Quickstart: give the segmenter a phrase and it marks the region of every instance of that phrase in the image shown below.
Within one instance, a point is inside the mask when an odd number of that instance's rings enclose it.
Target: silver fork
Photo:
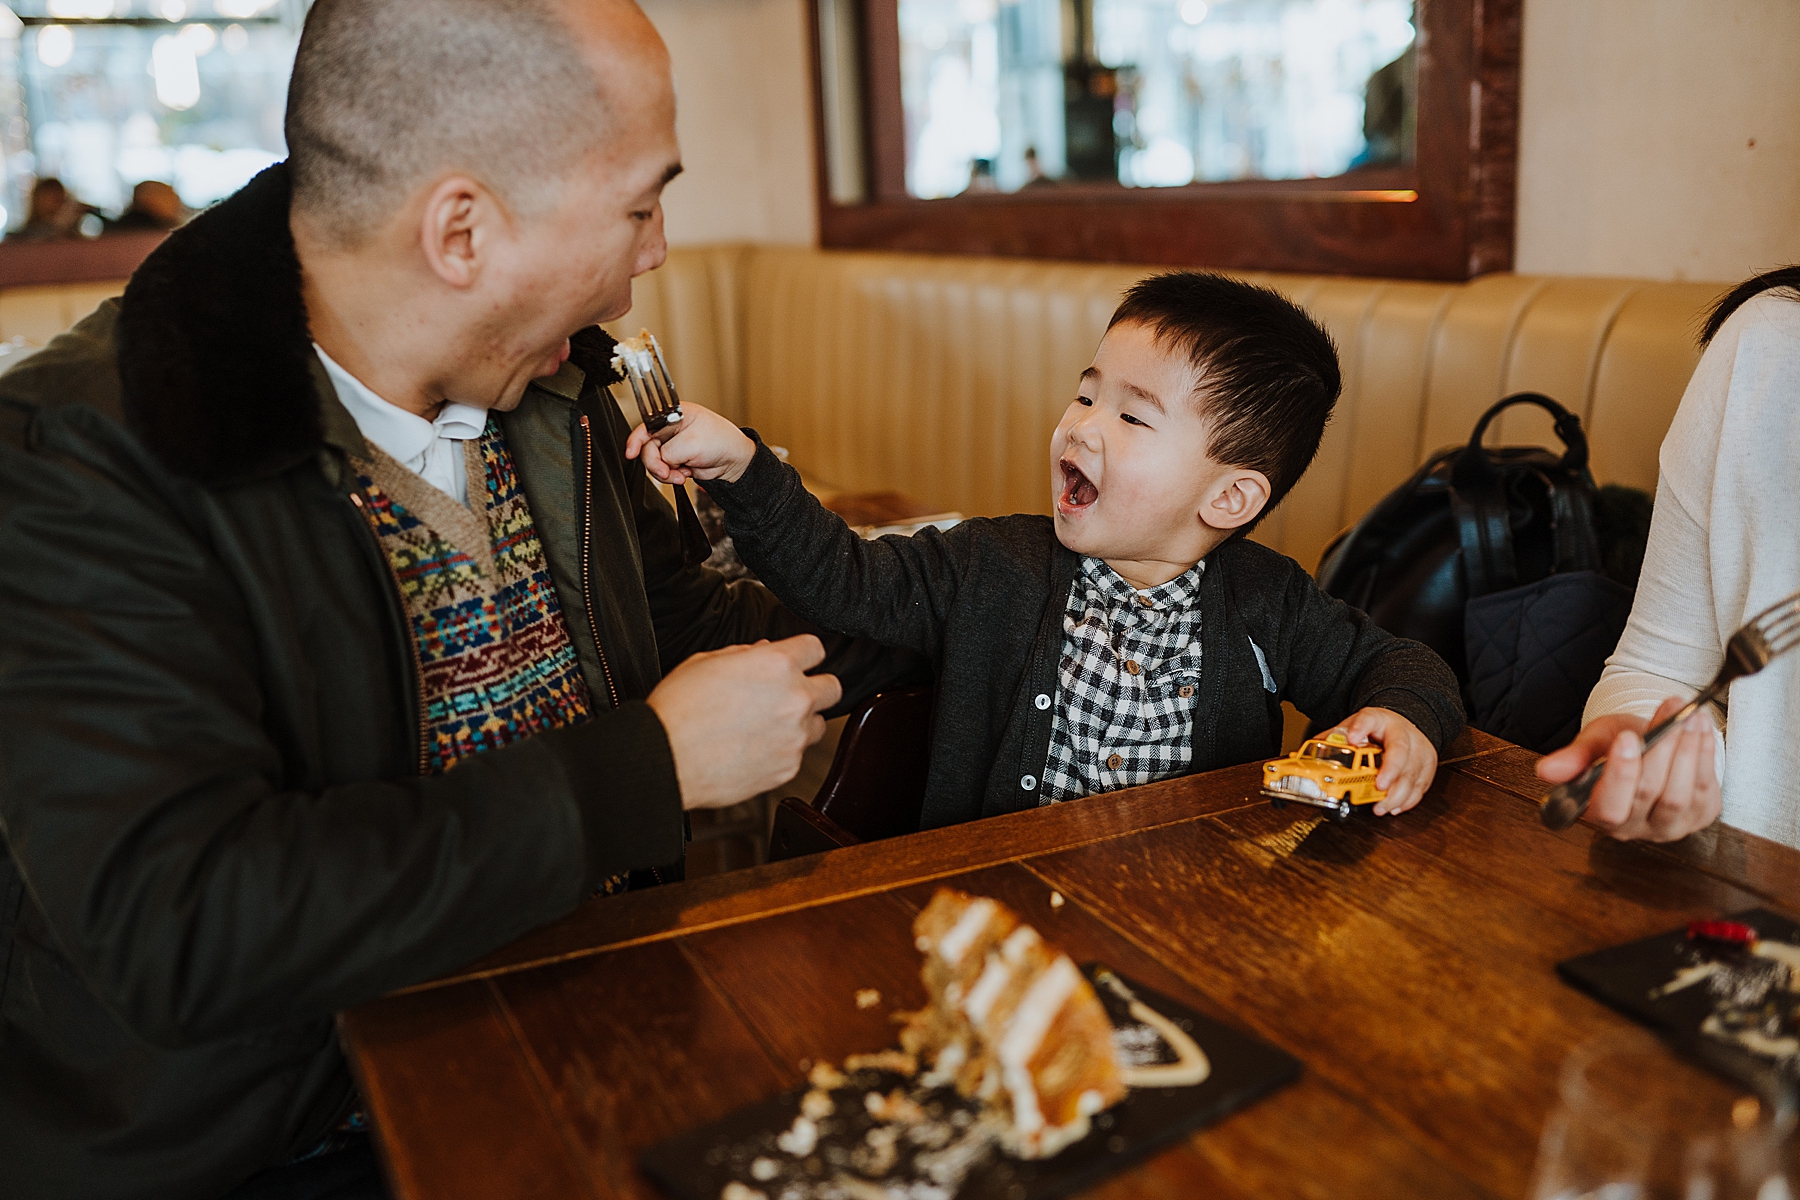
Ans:
[[[681,402],[657,340],[646,328],[635,340],[642,348],[630,348],[624,343],[618,344],[613,361],[614,368],[622,372],[629,383],[644,426],[655,441],[665,442],[681,431],[683,418]],[[712,546],[684,485],[676,484],[673,490],[684,563],[689,566],[707,561],[712,553]]]
[[[1643,735],[1643,751],[1647,753],[1663,736],[1675,729],[1706,704],[1716,701],[1735,680],[1758,672],[1776,658],[1800,645],[1800,592],[1762,611],[1728,639],[1724,661],[1713,681],[1685,706]],[[1585,812],[1592,790],[1606,768],[1607,759],[1601,757],[1576,778],[1552,789],[1541,802],[1540,815],[1544,825],[1555,830],[1568,829]]]
[[[648,365],[642,361],[639,352],[628,350],[621,344],[615,356],[615,365],[621,367],[628,381],[645,427],[658,442],[665,442],[679,432],[683,417],[680,400],[656,339],[648,330],[642,330],[637,340],[644,343],[651,361]]]

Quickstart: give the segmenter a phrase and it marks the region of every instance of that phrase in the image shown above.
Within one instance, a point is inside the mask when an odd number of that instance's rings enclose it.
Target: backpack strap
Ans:
[[[1602,569],[1602,557],[1591,505],[1581,504],[1578,486],[1572,486],[1566,476],[1561,483],[1545,478],[1552,516],[1555,552],[1552,574]],[[1591,491],[1592,480],[1582,477]]]
[[[1461,543],[1469,597],[1477,597],[1517,586],[1519,581],[1505,481],[1481,443],[1491,422],[1508,408],[1527,403],[1543,409],[1553,417],[1555,430],[1565,449],[1560,465],[1566,474],[1585,475],[1589,448],[1578,417],[1550,398],[1539,393],[1518,393],[1493,404],[1478,421],[1469,442],[1455,458],[1451,474],[1451,504]],[[1567,488],[1550,486],[1556,530],[1558,571],[1590,559],[1592,530],[1582,537],[1574,502]]]

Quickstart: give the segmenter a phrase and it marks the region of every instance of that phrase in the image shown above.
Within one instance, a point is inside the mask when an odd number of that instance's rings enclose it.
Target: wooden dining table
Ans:
[[[895,1044],[890,1013],[925,1001],[910,921],[940,884],[1002,899],[1079,962],[1094,960],[1297,1057],[1300,1080],[1094,1187],[1092,1197],[1484,1197],[1525,1197],[1542,1125],[1556,1098],[1559,1067],[1574,1046],[1630,1022],[1558,980],[1557,961],[1759,904],[1800,911],[1800,852],[1720,825],[1670,845],[1616,842],[1586,824],[1552,833],[1538,822],[1533,753],[1473,732],[1450,749],[1424,802],[1402,816],[1334,821],[1309,808],[1276,809],[1258,796],[1255,764],[595,901],[457,974],[345,1012],[339,1032],[366,1102],[390,1185],[401,1200],[657,1197],[636,1164],[642,1149],[802,1083],[805,1064]]]

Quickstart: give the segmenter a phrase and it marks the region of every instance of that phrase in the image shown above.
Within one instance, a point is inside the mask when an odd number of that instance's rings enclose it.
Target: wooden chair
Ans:
[[[784,798],[777,807],[771,829],[768,860],[775,861],[914,832],[918,829],[928,768],[930,721],[934,694],[932,688],[916,687],[877,694],[849,716],[828,775],[810,805],[795,797]]]

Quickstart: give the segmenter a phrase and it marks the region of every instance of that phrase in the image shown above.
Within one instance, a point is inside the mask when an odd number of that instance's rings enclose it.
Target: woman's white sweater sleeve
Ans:
[[[1646,716],[1670,694],[1688,698],[1715,675],[1731,633],[1764,608],[1800,590],[1800,319],[1800,301],[1767,293],[1748,302],[1729,319],[1703,355],[1662,445],[1656,504],[1644,566],[1629,624],[1586,707],[1584,721],[1619,711]],[[1800,845],[1800,774],[1790,769],[1800,718],[1800,655],[1792,655],[1730,688],[1719,762],[1724,788],[1724,821],[1794,845]]]
[[[1669,696],[1690,697],[1712,677],[1721,660],[1722,649],[1714,634],[1710,576],[1706,568],[1706,529],[1682,506],[1666,475],[1659,483],[1650,538],[1630,620],[1586,706],[1584,722],[1609,713],[1628,713],[1648,717]]]

